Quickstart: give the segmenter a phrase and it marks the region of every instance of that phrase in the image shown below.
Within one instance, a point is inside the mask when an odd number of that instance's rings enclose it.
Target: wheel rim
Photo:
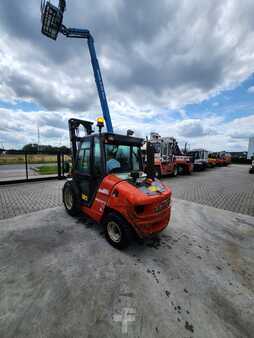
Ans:
[[[107,225],[107,231],[110,238],[113,242],[118,243],[122,240],[121,239],[122,235],[121,230],[119,226],[116,222],[112,221],[109,221]]]
[[[70,210],[72,208],[73,204],[73,197],[72,193],[70,189],[65,189],[64,196],[65,204],[67,209]]]

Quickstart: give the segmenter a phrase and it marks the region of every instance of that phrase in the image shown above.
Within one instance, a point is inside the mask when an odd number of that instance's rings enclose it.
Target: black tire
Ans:
[[[118,249],[123,249],[127,247],[130,243],[133,240],[134,236],[133,230],[123,217],[122,217],[116,213],[112,212],[105,217],[105,218],[103,222],[105,229],[105,236],[108,242],[114,247]],[[113,226],[114,230],[112,228]]]
[[[159,167],[155,167],[155,177],[159,179],[160,177],[161,179],[161,171]]]
[[[79,194],[72,181],[68,181],[64,184],[63,191],[63,202],[66,210],[68,214],[72,216],[76,216],[80,214],[80,203]]]

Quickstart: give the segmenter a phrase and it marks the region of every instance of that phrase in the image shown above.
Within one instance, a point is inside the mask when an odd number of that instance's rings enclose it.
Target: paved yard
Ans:
[[[83,218],[70,218],[63,209],[61,191],[64,181],[53,181],[5,186],[0,186],[0,265],[0,337],[74,337],[95,338],[99,337],[190,338],[235,338],[254,337],[254,216],[254,195],[254,176],[248,174],[247,166],[232,166],[225,168],[217,168],[187,176],[163,179],[174,191],[172,219],[168,228],[155,238],[139,243],[134,242],[127,250],[120,252],[111,247],[104,238],[102,228]],[[240,213],[228,211],[222,209],[233,210]]]
[[[254,175],[248,174],[248,166],[236,165],[231,166],[211,169],[201,172],[194,173],[190,176],[179,176],[175,178],[167,178],[162,180],[167,184],[172,187],[174,197],[218,208],[246,214],[254,216]],[[3,219],[39,210],[45,209],[62,205],[62,195],[61,191],[64,181],[59,181],[54,181],[29,183],[6,186],[0,186],[0,219]]]
[[[3,219],[23,214],[54,207],[62,205],[62,187],[65,181],[49,181],[29,183],[15,184],[17,185],[0,186],[0,219]]]
[[[254,216],[254,175],[248,174],[249,166],[243,165],[231,165],[229,166],[210,169],[203,172],[196,172],[190,176],[179,176],[173,179],[166,179],[167,184],[171,186],[173,190],[174,197],[195,202],[198,203],[211,206],[218,208],[251,215]]]
[[[254,218],[177,199],[173,203],[173,216],[169,227],[157,237],[139,244],[134,242],[130,248],[121,252],[111,247],[103,237],[101,228],[83,219],[70,218],[61,207],[53,208],[0,221],[0,337],[24,337],[61,338],[65,337],[100,338],[126,337],[145,338],[252,338],[254,330]]]

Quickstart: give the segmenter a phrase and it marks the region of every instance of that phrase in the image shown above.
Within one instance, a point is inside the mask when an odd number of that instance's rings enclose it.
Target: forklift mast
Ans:
[[[69,126],[69,131],[71,147],[72,157],[72,168],[74,168],[74,166],[77,154],[78,146],[78,141],[79,143],[82,139],[83,138],[79,136],[79,130],[80,126],[82,126],[88,136],[92,134],[93,132],[92,128],[93,122],[76,119],[72,118],[71,120],[70,118],[68,122]]]
[[[160,145],[160,155],[170,156],[173,155],[182,155],[182,153],[175,138],[171,137],[162,137],[159,133],[151,132],[150,135],[150,139],[149,139],[151,143],[155,143]]]

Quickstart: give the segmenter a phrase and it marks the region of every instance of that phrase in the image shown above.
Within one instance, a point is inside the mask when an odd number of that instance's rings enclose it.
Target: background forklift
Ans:
[[[150,142],[153,147],[154,153],[155,176],[158,178],[169,175],[176,176],[178,172],[176,163],[174,160],[174,158],[172,150],[171,142],[171,138],[162,138],[159,133],[154,132],[150,132],[150,138],[146,142]]]
[[[185,153],[192,158],[192,162],[194,167],[194,171],[200,171],[205,170],[208,166],[208,151],[204,149],[200,148],[201,149],[194,149],[187,152]]]
[[[152,146],[148,143],[146,176],[143,171],[143,164],[141,156],[141,148],[143,139],[132,137],[130,131],[125,135],[114,134],[99,65],[96,55],[92,37],[89,31],[64,27],[62,23],[63,15],[66,5],[64,0],[60,0],[58,8],[52,5],[49,1],[41,3],[42,21],[42,33],[56,41],[59,32],[70,38],[84,38],[88,40],[88,45],[99,97],[108,132],[104,133],[101,132],[104,125],[104,119],[100,118],[96,121],[100,133],[93,133],[92,122],[75,119],[69,119],[69,127],[72,155],[72,166],[71,177],[65,184],[63,190],[63,202],[68,213],[73,216],[82,213],[91,217],[94,221],[102,223],[105,227],[106,238],[114,247],[123,248],[129,244],[135,233],[141,238],[162,231],[168,224],[171,212],[171,190],[165,186],[158,180],[154,178],[154,155]],[[81,127],[85,133],[85,136],[80,137]]]
[[[179,174],[191,174],[193,167],[189,156],[185,156],[182,151],[181,151],[175,138],[171,137],[161,137],[159,133],[151,132],[148,141],[153,145],[155,156],[154,155],[155,161],[155,173],[157,178],[169,175],[176,176]]]

